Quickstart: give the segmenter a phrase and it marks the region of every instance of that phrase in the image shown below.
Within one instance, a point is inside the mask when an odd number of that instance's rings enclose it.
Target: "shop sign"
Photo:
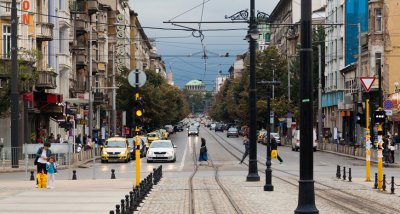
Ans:
[[[26,25],[28,25],[30,22],[30,14],[28,13],[30,9],[30,1],[28,0],[23,0],[21,5],[22,13],[22,23]]]
[[[63,111],[63,107],[62,106],[54,105],[48,105],[50,106],[47,106],[43,109],[40,111],[43,113],[60,114],[61,113],[62,115]]]

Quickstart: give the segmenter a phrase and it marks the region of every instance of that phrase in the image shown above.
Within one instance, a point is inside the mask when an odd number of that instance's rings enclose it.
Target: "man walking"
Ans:
[[[278,145],[276,139],[272,136],[274,135],[270,134],[271,150],[271,151],[273,150],[277,150]],[[277,153],[277,158],[280,162],[281,165],[283,162],[283,161],[279,155],[279,153]]]

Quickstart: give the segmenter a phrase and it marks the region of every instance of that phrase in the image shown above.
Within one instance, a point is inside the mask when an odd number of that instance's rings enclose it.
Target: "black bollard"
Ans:
[[[142,202],[144,198],[144,194],[145,192],[144,191],[143,184],[144,183],[140,182],[139,187],[140,194],[139,195],[139,201]]]
[[[157,183],[155,181],[156,170],[157,169],[153,168],[153,175],[152,180],[153,184]]]
[[[125,214],[125,203],[124,199],[121,199],[121,214]]]
[[[375,174],[375,178],[374,185],[374,189],[377,189],[378,185],[378,176],[376,172]]]
[[[341,171],[340,173],[341,169],[340,171],[340,165],[337,165],[337,169],[336,176],[339,180],[341,177],[341,173],[340,175]]]
[[[349,182],[352,182],[351,169],[350,167],[349,170],[349,174],[348,178]]]
[[[136,186],[135,191],[136,191],[135,193],[136,195],[135,194],[136,207],[139,207],[140,205],[140,191],[139,186]]]
[[[29,172],[31,173],[30,178],[31,182],[32,181],[36,180],[34,178],[34,171]]]
[[[130,211],[130,204],[129,195],[125,195],[125,207],[126,213],[129,213]]]
[[[130,203],[129,208],[130,206],[130,212],[132,213],[137,210],[136,209],[134,202],[134,192],[132,191],[129,192],[130,199]]]
[[[343,167],[343,180],[346,180],[346,167]]]
[[[383,174],[383,180],[382,184],[383,182],[382,187],[383,191],[386,191],[386,176],[387,175]]]
[[[110,214],[114,214],[114,211],[112,210],[111,209]]]
[[[111,169],[111,179],[116,179],[115,174],[115,170],[113,169]]]
[[[117,204],[116,207],[116,214],[121,214],[120,207],[121,206]]]
[[[394,176],[392,176],[391,179],[391,194],[394,194],[395,193],[395,189],[394,184],[395,186],[394,181]]]
[[[76,171],[77,170],[73,170],[73,173],[72,180],[77,180]]]

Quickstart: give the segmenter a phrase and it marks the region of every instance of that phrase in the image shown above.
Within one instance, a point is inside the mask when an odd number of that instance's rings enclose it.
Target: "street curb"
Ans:
[[[83,165],[84,165],[89,162],[93,161],[93,158],[91,158],[86,160],[77,162],[76,163],[71,165],[71,169],[73,168],[77,168]],[[0,168],[0,174],[3,173],[23,172],[25,172],[25,168],[19,168],[17,169],[11,169],[1,170]],[[58,167],[59,170],[63,170],[68,169],[68,166],[66,165],[65,165]],[[36,171],[36,167],[35,169],[28,169],[28,172],[34,170],[32,171]],[[95,158],[96,160],[102,158],[99,156]]]

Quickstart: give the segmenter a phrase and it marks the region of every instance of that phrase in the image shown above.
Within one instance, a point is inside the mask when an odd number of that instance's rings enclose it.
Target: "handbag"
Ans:
[[[278,154],[277,150],[275,149],[271,151],[271,158],[277,158]]]
[[[38,164],[38,160],[39,156],[37,156],[34,161],[34,165],[37,165]]]

